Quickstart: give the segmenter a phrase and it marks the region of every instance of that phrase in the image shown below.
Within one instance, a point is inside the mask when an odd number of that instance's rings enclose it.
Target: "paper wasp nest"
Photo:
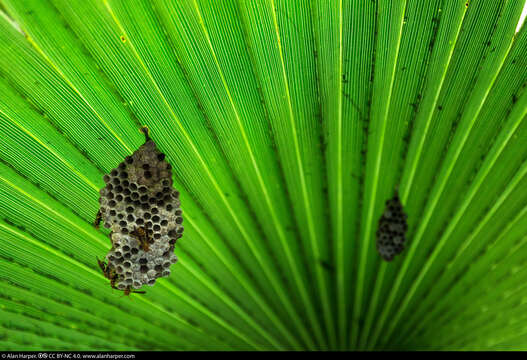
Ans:
[[[173,187],[171,167],[165,160],[165,155],[158,150],[155,144],[148,136],[148,130],[143,128],[147,142],[104,177],[106,186],[100,190],[100,219],[104,221],[104,227],[111,229],[112,248],[106,256],[108,273],[106,274],[115,288],[122,290],[138,289],[145,285],[153,286],[157,278],[170,276],[170,266],[178,260],[174,252],[174,244],[182,235],[183,230],[179,194]]]
[[[377,249],[382,258],[387,261],[393,260],[394,256],[400,254],[404,249],[404,244],[406,240],[405,235],[407,228],[407,216],[404,212],[403,207],[397,193],[396,193],[392,199],[386,201],[386,205],[385,210],[379,221],[378,229],[376,233],[377,237]]]

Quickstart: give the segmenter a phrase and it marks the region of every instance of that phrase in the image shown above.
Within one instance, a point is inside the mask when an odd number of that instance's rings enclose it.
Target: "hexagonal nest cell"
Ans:
[[[386,201],[385,210],[379,221],[378,229],[376,233],[377,238],[376,245],[378,251],[380,255],[384,260],[389,261],[393,260],[394,257],[403,251],[406,240],[405,234],[407,230],[407,216],[404,212],[402,204],[396,191],[396,193],[393,198]]]
[[[170,275],[170,266],[178,260],[173,251],[176,241],[183,235],[183,220],[178,191],[173,188],[171,165],[165,160],[165,155],[157,149],[156,144],[149,138],[148,129],[145,127],[140,130],[145,134],[146,142],[130,156],[126,157],[117,167],[104,176],[105,187],[100,190],[100,209],[95,225],[104,220],[104,227],[111,229],[110,235],[112,247],[106,257],[108,262],[106,276],[110,280],[113,287],[128,293],[145,285],[153,286],[159,277],[166,277]]]

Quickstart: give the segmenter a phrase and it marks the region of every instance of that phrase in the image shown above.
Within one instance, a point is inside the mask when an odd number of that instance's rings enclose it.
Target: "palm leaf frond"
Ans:
[[[524,315],[527,218],[527,30],[517,27],[526,2],[518,0],[427,1],[271,0],[246,1],[166,0],[124,2],[120,0],[0,0],[0,325],[0,346],[7,350],[149,350],[454,349],[524,349],[527,339]],[[131,301],[113,292],[94,260],[110,250],[109,231],[92,227],[104,175],[144,142],[139,128],[144,125],[174,168],[174,185],[181,193],[185,232],[175,248],[180,261],[172,267],[172,275]],[[386,203],[397,191],[408,215],[407,249],[390,262],[383,261],[375,249],[377,225]]]

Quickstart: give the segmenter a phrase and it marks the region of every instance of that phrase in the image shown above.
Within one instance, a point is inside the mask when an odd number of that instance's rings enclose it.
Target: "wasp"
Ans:
[[[124,292],[124,296],[129,296],[131,293],[146,294],[146,291],[142,291],[134,290],[129,286],[124,289],[119,289],[115,284],[118,278],[118,274],[116,273],[115,269],[110,263],[106,265],[106,262],[102,261],[97,258],[97,260],[98,264],[102,271],[105,277],[109,279],[110,280],[110,284],[112,288]]]
[[[115,284],[118,278],[118,275],[114,268],[110,263],[106,264],[106,262],[102,261],[97,258],[97,260],[98,264],[102,271],[104,276],[110,280],[110,284],[112,288],[116,289],[116,288]]]
[[[117,289],[124,292],[124,295],[122,296],[128,296],[132,293],[142,294],[146,294],[146,291],[142,291],[131,289],[130,286],[129,286],[124,289],[125,290]]]
[[[135,227],[133,231],[129,233],[134,236],[139,241],[140,245],[140,247],[143,251],[148,252],[149,250],[149,244],[150,238],[149,240],[148,234],[145,228],[143,227],[138,227],[140,228]]]
[[[100,229],[99,228],[102,218],[102,214],[100,210],[99,210],[96,215],[96,217],[94,222],[94,226],[96,229]]]

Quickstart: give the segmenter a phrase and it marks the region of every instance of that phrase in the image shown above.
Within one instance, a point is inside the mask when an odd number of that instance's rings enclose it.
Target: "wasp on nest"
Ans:
[[[111,229],[110,236],[112,247],[106,257],[107,263],[97,260],[105,276],[109,279],[113,288],[124,291],[127,296],[132,292],[145,293],[136,290],[145,285],[153,286],[159,277],[166,277],[170,275],[170,266],[178,260],[174,252],[175,243],[182,235],[184,229],[182,225],[182,212],[180,208],[179,192],[173,188],[171,165],[165,159],[165,155],[157,149],[156,145],[150,137],[147,126],[140,129],[145,134],[145,143],[130,156],[126,157],[118,166],[103,177],[106,186],[100,190],[100,208],[95,221],[96,228],[104,220],[104,227]]]

